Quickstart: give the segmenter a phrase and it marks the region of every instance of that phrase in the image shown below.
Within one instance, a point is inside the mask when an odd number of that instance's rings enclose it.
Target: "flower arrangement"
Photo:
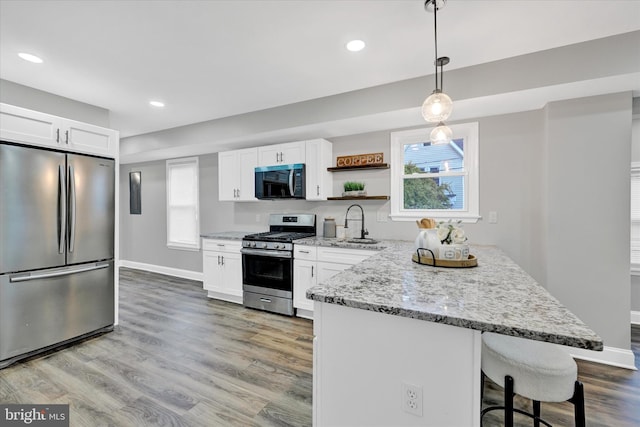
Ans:
[[[461,227],[461,221],[457,221],[454,225],[450,220],[447,222],[440,221],[436,227],[437,231],[437,236],[440,243],[444,245],[457,244],[462,244],[466,242],[467,238],[464,231]]]

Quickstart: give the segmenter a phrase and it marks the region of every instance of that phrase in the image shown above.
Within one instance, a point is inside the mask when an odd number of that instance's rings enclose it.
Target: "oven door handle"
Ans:
[[[255,249],[251,249],[241,248],[241,254],[246,255],[253,255],[270,257],[279,258],[285,258],[289,259],[292,258],[292,253],[289,251],[269,250]]]

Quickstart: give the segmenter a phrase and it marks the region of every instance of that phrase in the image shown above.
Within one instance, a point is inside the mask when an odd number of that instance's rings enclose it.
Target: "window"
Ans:
[[[631,223],[631,239],[630,237],[631,246],[630,250],[631,256],[631,274],[640,275],[640,163],[632,163],[631,170]]]
[[[479,218],[478,124],[478,122],[450,126],[454,136],[449,144],[432,144],[429,139],[432,128],[415,129],[406,131],[392,132],[390,137],[391,167],[391,219],[396,220],[412,220],[423,217],[460,220],[467,222],[476,222]]]
[[[188,158],[166,161],[167,214],[167,247],[175,249],[200,250],[199,224],[199,195],[198,174],[199,166],[197,157]]]

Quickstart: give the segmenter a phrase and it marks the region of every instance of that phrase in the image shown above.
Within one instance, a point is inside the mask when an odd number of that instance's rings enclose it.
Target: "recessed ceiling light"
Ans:
[[[361,40],[353,40],[349,42],[348,42],[346,46],[347,49],[352,52],[357,52],[362,50],[365,46],[365,42]]]
[[[164,102],[158,101],[153,100],[149,102],[150,105],[156,107],[161,108],[165,106]]]
[[[43,61],[40,57],[27,53],[26,53],[20,52],[22,53],[18,53],[18,56],[24,60],[34,63],[42,63]]]

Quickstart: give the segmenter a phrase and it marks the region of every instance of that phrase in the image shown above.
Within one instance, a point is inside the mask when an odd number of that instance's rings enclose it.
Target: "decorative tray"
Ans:
[[[458,268],[465,268],[476,267],[478,264],[475,255],[469,254],[468,259],[457,260],[439,259],[435,258],[432,251],[428,249],[418,249],[412,256],[412,261],[424,265],[428,265],[437,267]]]

